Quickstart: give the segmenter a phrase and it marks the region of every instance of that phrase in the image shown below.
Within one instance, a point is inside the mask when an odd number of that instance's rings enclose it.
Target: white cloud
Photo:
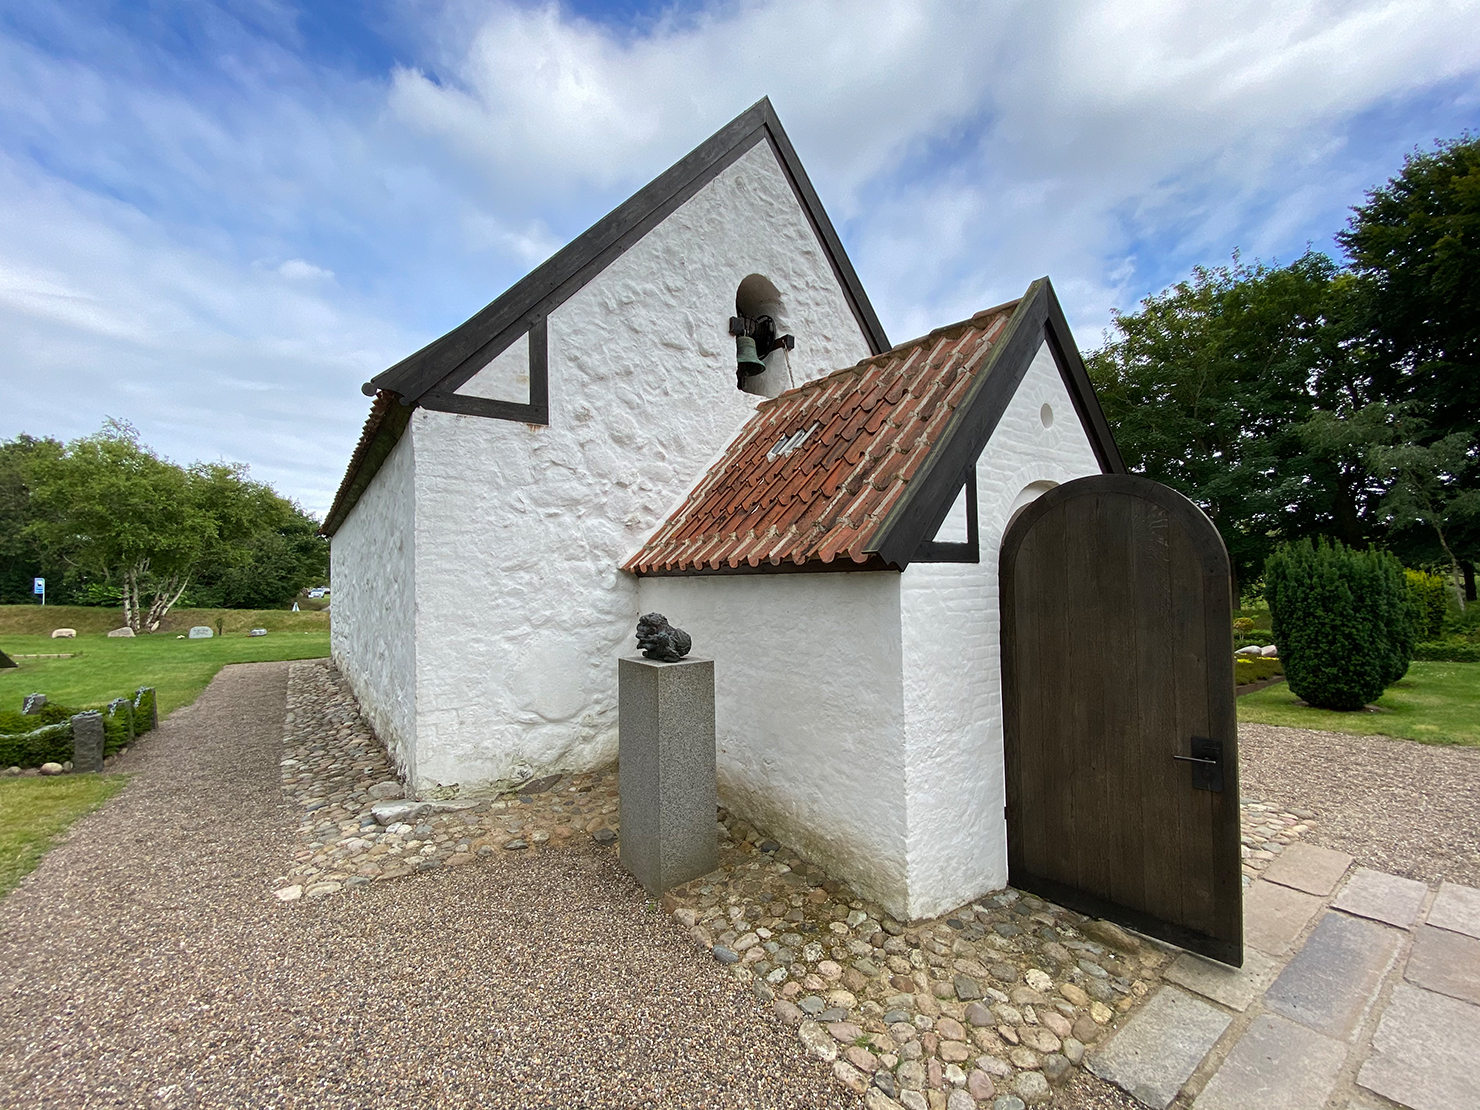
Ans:
[[[277,272],[285,278],[291,281],[316,281],[332,279],[335,273],[331,270],[316,266],[300,258],[295,258],[286,261],[277,267]]]
[[[1094,344],[1109,313],[1199,262],[1300,251],[1306,239],[1336,230],[1344,207],[1395,169],[1402,150],[1480,121],[1480,1],[1352,0],[1274,4],[1082,0],[1057,4],[955,0],[733,0],[618,31],[558,9],[507,2],[402,6],[396,48],[405,65],[369,78],[322,67],[256,31],[224,29],[208,60],[180,60],[97,19],[78,38],[91,53],[62,58],[0,30],[0,364],[18,402],[0,416],[0,434],[85,434],[109,414],[131,418],[157,447],[178,458],[234,457],[316,509],[327,507],[366,408],[358,383],[457,323],[760,96],[770,94],[889,329],[898,340],[1020,293],[1030,278],[1051,274],[1085,345]]]

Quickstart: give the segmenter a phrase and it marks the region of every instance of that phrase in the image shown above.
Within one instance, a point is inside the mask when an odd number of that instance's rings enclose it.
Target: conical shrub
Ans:
[[[1311,705],[1327,709],[1356,710],[1379,697],[1385,688],[1405,675],[1415,645],[1415,622],[1402,565],[1387,552],[1354,550],[1336,542],[1302,540],[1280,546],[1268,559],[1265,570],[1266,596],[1272,614],[1272,631],[1291,691]]]

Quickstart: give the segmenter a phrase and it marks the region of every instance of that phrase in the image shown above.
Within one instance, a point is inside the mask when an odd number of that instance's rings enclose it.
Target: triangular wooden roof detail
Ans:
[[[635,574],[659,575],[785,570],[904,569],[939,528],[1041,345],[1047,341],[1103,472],[1124,472],[1124,466],[1047,278],[1032,284],[1022,299],[994,308],[794,389],[764,403],[682,505],[624,566]]]
[[[368,397],[381,388],[398,394],[405,405],[414,402],[431,389],[449,393],[461,386],[492,358],[608,266],[638,240],[759,142],[769,141],[821,243],[870,348],[877,353],[889,349],[888,339],[839,239],[768,98],[763,98],[461,325],[375,377],[362,388]]]
[[[763,98],[461,325],[366,382],[361,391],[376,400],[320,532],[331,537],[343,523],[406,427],[405,414],[391,415],[386,406],[393,403],[538,423],[548,422],[547,387],[542,368],[531,376],[531,404],[525,405],[460,396],[455,391],[525,333],[543,351],[546,317],[715,177],[759,143],[768,141],[819,241],[871,351],[888,351],[890,343],[834,228],[768,98]]]

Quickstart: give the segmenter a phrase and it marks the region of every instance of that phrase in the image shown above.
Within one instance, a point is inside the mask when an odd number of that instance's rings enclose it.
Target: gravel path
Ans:
[[[1362,736],[1256,724],[1240,725],[1242,791],[1266,802],[1312,810],[1319,816],[1308,840],[1349,853],[1365,866],[1431,883],[1444,880],[1480,887],[1480,749],[1435,746],[1377,736]]]
[[[470,1106],[857,1107],[859,1103],[741,988],[714,974],[712,959],[675,927],[655,921],[635,883],[599,850],[502,855],[477,868],[443,869],[313,902],[278,903],[268,886],[294,848],[279,778],[287,664],[226,667],[192,708],[179,711],[116,766],[137,777],[109,806],[84,819],[0,907],[0,1100],[6,1107],[365,1107]]]

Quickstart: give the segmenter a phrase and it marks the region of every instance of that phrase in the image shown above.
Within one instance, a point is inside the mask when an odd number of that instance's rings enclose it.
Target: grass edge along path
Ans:
[[[61,652],[74,653],[71,658],[17,658],[18,668],[0,670],[0,706],[18,710],[26,693],[41,692],[52,702],[69,706],[96,706],[118,696],[130,695],[140,686],[155,686],[161,719],[182,706],[192,704],[224,665],[235,663],[287,661],[328,656],[330,636],[325,628],[307,632],[273,632],[261,637],[234,634],[197,640],[177,639],[173,634],[111,639],[104,635],[79,635],[76,639],[54,640],[44,636],[0,635],[0,647],[12,656]]]
[[[1371,709],[1347,713],[1306,707],[1283,682],[1238,698],[1238,721],[1362,735],[1380,735],[1434,744],[1480,747],[1480,663],[1447,663],[1414,661],[1405,678],[1387,689]]]
[[[0,899],[4,898],[24,877],[35,869],[46,852],[78,818],[99,808],[126,785],[129,776],[120,774],[90,774],[0,779]]]

